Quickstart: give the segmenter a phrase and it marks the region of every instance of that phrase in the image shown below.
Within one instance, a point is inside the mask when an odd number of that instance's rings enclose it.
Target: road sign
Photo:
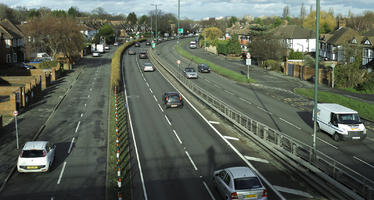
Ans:
[[[249,59],[251,58],[251,56],[249,52],[246,54],[246,58]]]
[[[152,48],[155,48],[156,47],[156,43],[154,42],[152,42]]]
[[[183,28],[179,28],[178,31],[178,33],[183,34],[184,32]]]
[[[177,63],[178,65],[182,63],[181,62],[180,60],[177,60]]]
[[[19,115],[18,114],[18,111],[14,111],[13,114],[15,116]]]
[[[246,61],[246,65],[249,65],[247,66],[251,65],[251,59],[248,59],[247,57]]]

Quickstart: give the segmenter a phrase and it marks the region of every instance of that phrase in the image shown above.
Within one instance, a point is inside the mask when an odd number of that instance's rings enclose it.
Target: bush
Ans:
[[[263,68],[275,71],[282,71],[283,68],[282,67],[280,63],[281,62],[279,62],[275,60],[266,60],[266,62],[265,60],[261,66],[263,67]]]
[[[302,52],[300,52],[296,51],[296,53],[292,48],[289,53],[288,59],[301,60],[305,59],[304,58],[304,56]]]
[[[39,68],[44,69],[50,69],[57,66],[58,62],[54,60],[50,61],[43,61],[40,63]]]
[[[224,40],[220,41],[217,41],[216,48],[217,46],[217,53],[220,54],[227,55],[228,53],[228,41]]]
[[[237,40],[238,36],[237,35],[233,35],[229,40],[227,44],[227,48],[228,54],[239,55],[240,55],[242,50],[241,47],[241,46],[238,39]]]

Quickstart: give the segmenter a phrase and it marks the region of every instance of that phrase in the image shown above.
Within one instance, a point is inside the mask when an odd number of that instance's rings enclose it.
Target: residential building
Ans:
[[[0,65],[9,65],[15,63],[23,62],[25,57],[24,52],[24,38],[23,34],[19,28],[7,19],[0,19]]]
[[[273,35],[276,38],[281,39],[283,43],[287,45],[288,48],[292,49],[296,52],[306,52],[308,53],[315,52],[316,48],[316,42],[315,35],[314,31],[307,29],[297,25],[281,25],[274,30]]]

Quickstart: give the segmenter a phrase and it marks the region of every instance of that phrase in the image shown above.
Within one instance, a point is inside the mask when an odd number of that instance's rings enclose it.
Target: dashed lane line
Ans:
[[[240,97],[239,99],[249,104],[253,104],[252,103],[245,99]]]
[[[367,162],[355,156],[352,157],[359,161],[367,165],[372,168],[374,168],[374,166]]]
[[[300,130],[301,130],[301,128],[295,125],[290,122],[289,122],[286,120],[282,118],[279,118],[280,120]]]
[[[67,163],[66,160],[64,163],[61,171],[58,179],[57,184],[60,184],[64,171]]]
[[[206,189],[208,192],[212,200],[215,200],[214,196],[208,186],[206,182],[204,181],[203,180],[203,184]]]
[[[173,132],[178,140],[181,145],[182,143],[182,142],[175,130],[173,130]]]
[[[76,133],[77,133],[80,125],[80,121],[79,121],[76,127],[75,132]]]
[[[237,138],[229,136],[222,136],[225,138],[229,140],[232,140],[239,141],[239,138]]]
[[[267,163],[268,165],[269,161],[261,158],[246,156],[244,156],[247,160],[259,162],[266,163]]]
[[[185,151],[186,154],[189,159],[195,170],[196,172],[198,169],[195,164],[194,162],[187,151]]]
[[[75,137],[73,137],[69,148],[68,150],[68,154],[70,154],[71,151],[74,143]]]
[[[259,106],[257,106],[257,108],[271,115],[272,113]]]
[[[324,140],[317,137],[317,139],[326,144],[336,149],[338,149],[338,147],[329,143],[330,142],[324,141]]]
[[[219,122],[215,121],[209,121],[210,124],[221,124]]]
[[[154,100],[157,102],[158,102],[158,101],[155,95],[153,95]]]
[[[163,113],[164,111],[160,104],[158,104],[158,106]]]
[[[165,114],[165,118],[170,126],[172,125],[167,116]]]

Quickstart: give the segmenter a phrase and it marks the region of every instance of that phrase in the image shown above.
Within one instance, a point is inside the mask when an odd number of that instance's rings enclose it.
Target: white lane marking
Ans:
[[[280,120],[300,130],[301,130],[301,128],[295,125],[290,122],[289,122],[286,120],[282,118],[279,118]]]
[[[233,95],[235,94],[229,91],[224,89],[225,92],[230,94]]]
[[[154,94],[153,96],[156,102],[158,102],[157,98],[156,98]]]
[[[51,197],[51,200],[54,200],[54,197]]]
[[[158,104],[159,107],[162,112],[164,112],[164,111],[160,104]]]
[[[67,162],[65,161],[64,163],[61,171],[58,179],[57,184],[60,184],[62,178],[66,165]]]
[[[150,91],[153,95],[153,92],[151,88],[149,88]]]
[[[149,83],[147,82],[146,83],[146,84],[149,88]]]
[[[81,113],[80,117],[83,117],[83,113]]]
[[[90,95],[88,95],[88,98],[90,98]]]
[[[194,162],[187,151],[185,151],[186,154],[193,166],[196,172],[198,169],[195,164]]]
[[[143,80],[146,81],[146,80],[143,75]]]
[[[329,143],[329,142],[323,140],[317,137],[317,139],[326,144],[336,149],[338,149],[338,147]]]
[[[76,134],[80,125],[80,121],[79,121],[76,127],[75,132]]]
[[[208,192],[212,200],[215,200],[214,195],[213,195],[205,181],[203,181],[203,184]]]
[[[270,162],[266,160],[261,158],[246,156],[244,156],[247,160],[260,162],[265,163],[269,164],[268,163]]]
[[[203,79],[206,81],[210,83],[212,82],[207,79]]]
[[[92,91],[92,88],[90,88],[90,91]]]
[[[222,136],[225,138],[229,140],[232,140],[239,141],[239,138],[237,138],[229,136]]]
[[[352,157],[367,165],[371,167],[372,168],[374,168],[374,166],[367,162],[355,156]]]
[[[74,144],[75,137],[73,137],[69,148],[68,151],[68,153],[69,155],[72,149],[73,144]]]
[[[214,84],[212,85],[218,88],[219,88],[221,87],[216,84]]]
[[[129,106],[127,106],[126,105],[128,114],[130,127],[134,144],[136,157],[137,159],[139,172],[142,185],[143,192],[144,198],[146,200],[148,200],[145,184],[140,161],[137,145],[136,141],[133,127],[132,122],[131,116],[129,108]],[[128,99],[126,88],[125,84],[124,86],[125,90],[125,96],[126,102],[129,102]],[[125,80],[124,78],[123,76],[123,80]]]
[[[309,199],[315,198],[310,194],[309,193],[294,189],[288,188],[283,187],[274,185],[275,188],[280,191],[283,192],[296,195],[305,197]]]
[[[272,113],[268,111],[261,107],[258,106],[256,107],[263,111],[269,114],[273,114]]]
[[[83,105],[86,107],[86,104]]]
[[[214,124],[221,124],[219,122],[215,121],[209,121],[209,123]]]
[[[175,130],[173,130],[174,133],[180,144],[182,144],[182,142]]]
[[[165,118],[170,126],[172,125],[167,116],[165,114]]]
[[[240,97],[239,99],[249,104],[253,104],[252,103],[245,99]]]

